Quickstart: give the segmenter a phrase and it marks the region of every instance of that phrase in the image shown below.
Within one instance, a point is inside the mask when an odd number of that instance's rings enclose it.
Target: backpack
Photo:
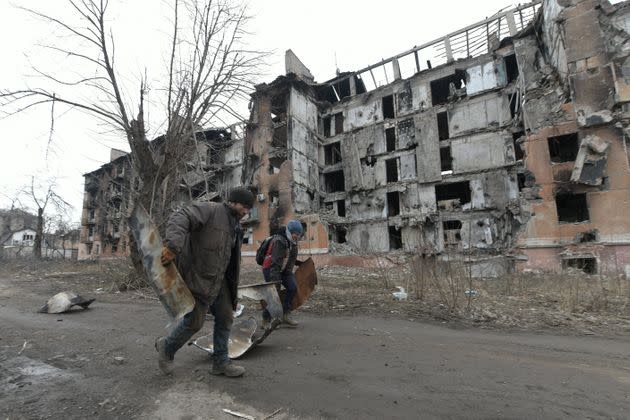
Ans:
[[[255,259],[257,264],[262,266],[270,244],[275,235],[274,235],[267,237],[261,244],[256,252],[256,254]]]
[[[262,266],[266,257],[271,243],[275,236],[279,236],[285,239],[283,235],[275,234],[268,237],[263,241],[259,247],[256,252],[255,260],[258,265]]]

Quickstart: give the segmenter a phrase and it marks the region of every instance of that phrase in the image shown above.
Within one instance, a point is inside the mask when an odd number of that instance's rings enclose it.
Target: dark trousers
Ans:
[[[282,303],[283,307],[283,311],[286,315],[291,309],[292,302],[297,292],[297,286],[294,274],[291,272],[281,272],[281,284],[286,288],[286,294],[283,302]],[[266,282],[271,281],[271,268],[266,268],[262,270]],[[265,309],[263,312],[263,319],[270,320],[271,317],[268,311]]]
[[[166,351],[169,356],[173,357],[177,350],[183,346],[192,336],[202,328],[205,320],[205,316],[209,308],[214,317],[213,342],[213,357],[214,361],[220,364],[228,361],[228,344],[231,328],[233,321],[233,309],[229,290],[225,281],[218,295],[210,306],[196,298],[193,311],[185,315],[179,322],[166,339]]]

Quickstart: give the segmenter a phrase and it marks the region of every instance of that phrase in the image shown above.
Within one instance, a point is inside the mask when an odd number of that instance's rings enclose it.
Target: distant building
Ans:
[[[3,238],[8,232],[12,233],[28,227],[36,227],[37,216],[20,209],[0,209],[0,238]]]
[[[85,180],[80,242],[78,256],[79,260],[119,257],[129,255],[129,234],[127,226],[127,218],[133,206],[132,186],[137,180],[127,153],[112,148],[110,162],[91,172],[84,175]],[[242,151],[243,147],[242,128],[239,124],[223,129],[210,129],[197,132],[197,150],[191,150],[186,163],[187,172],[179,180],[178,196],[171,206],[175,207],[180,203],[196,200],[220,200],[231,185],[240,185],[243,159]],[[155,142],[161,142],[159,137]]]
[[[58,232],[54,234],[45,234],[42,243],[42,258],[76,260],[78,256],[78,242],[79,234],[78,230],[67,232]],[[35,228],[22,228],[12,232],[6,232],[0,239],[1,254],[3,258],[25,257],[29,257],[33,256],[34,243],[36,234]]]

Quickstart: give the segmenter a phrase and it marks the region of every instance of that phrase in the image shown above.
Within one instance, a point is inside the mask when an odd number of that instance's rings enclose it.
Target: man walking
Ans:
[[[213,356],[212,374],[236,377],[243,375],[245,371],[243,367],[233,364],[228,357],[228,341],[233,320],[233,312],[236,308],[241,256],[242,232],[240,220],[248,214],[254,203],[253,193],[243,187],[237,187],[230,191],[226,203],[198,202],[173,213],[168,222],[161,261],[164,266],[173,263],[176,258],[177,267],[195,299],[195,305],[193,311],[184,316],[168,336],[157,338],[155,345],[159,355],[159,367],[166,375],[171,373],[175,353],[203,326],[205,315],[209,310],[214,315]]]
[[[299,324],[290,317],[291,306],[297,290],[297,286],[293,270],[294,266],[302,264],[296,260],[298,253],[298,241],[303,233],[303,228],[301,223],[297,220],[290,220],[284,230],[273,237],[270,242],[262,265],[265,281],[270,282],[274,281],[279,282],[285,287],[286,293],[283,303],[283,315],[282,322],[293,328]],[[265,309],[263,312],[263,328],[269,328],[271,319],[270,313]]]

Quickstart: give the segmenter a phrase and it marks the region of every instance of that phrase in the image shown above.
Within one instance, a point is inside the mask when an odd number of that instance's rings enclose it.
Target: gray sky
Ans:
[[[266,77],[260,82],[268,82],[284,72],[284,51],[290,48],[312,72],[318,82],[334,77],[336,68],[345,71],[357,70],[481,20],[514,3],[506,0],[485,0],[481,2],[466,0],[445,0],[433,2],[390,0],[384,3],[353,0],[340,1],[250,0],[250,10],[253,17],[249,27],[252,34],[249,42],[253,48],[273,51]],[[0,119],[1,147],[0,156],[0,209],[11,204],[9,199],[34,176],[41,181],[54,176],[58,184],[58,192],[75,207],[71,214],[76,222],[80,219],[83,191],[83,173],[92,171],[109,160],[110,147],[128,150],[124,137],[79,111],[57,104],[55,110],[55,128],[49,145],[51,110],[48,104],[8,118]],[[0,0],[0,56],[4,58],[0,71],[0,88],[38,87],[42,83],[30,68],[33,63],[56,75],[69,77],[81,73],[82,69],[67,65],[68,61],[41,48],[36,44],[67,43],[72,41],[60,38],[60,31],[12,6],[16,4],[44,11],[64,19],[72,19],[71,9],[64,0],[16,1]],[[133,93],[140,75],[146,70],[150,80],[158,81],[163,74],[169,33],[170,8],[168,0],[110,0],[110,26],[116,39],[117,68],[124,78],[123,82]],[[149,114],[151,136],[160,133],[160,122],[152,120]],[[33,206],[26,200],[21,201],[26,207]]]

